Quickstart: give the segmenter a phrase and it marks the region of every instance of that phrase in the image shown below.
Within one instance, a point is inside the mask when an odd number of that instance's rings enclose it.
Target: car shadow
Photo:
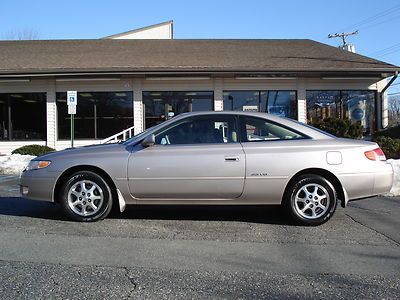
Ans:
[[[170,206],[164,205],[128,205],[126,209],[122,214],[115,210],[107,218],[114,219],[120,219],[127,220],[131,219],[160,220],[176,220],[199,221],[230,221],[285,225],[294,225],[279,206],[245,206],[201,205],[174,205]],[[52,203],[25,199],[20,197],[0,197],[0,215],[17,216],[21,216],[42,219],[67,221],[69,220],[62,211],[59,205]]]
[[[294,225],[282,210],[280,206],[238,206],[216,205],[137,205],[135,206],[127,206],[126,210],[121,214],[117,212],[113,212],[110,218],[123,219],[168,220],[199,221],[232,221],[252,223],[277,224],[280,225]]]
[[[68,220],[63,214],[59,206],[53,203],[40,201],[30,200],[19,197],[0,197],[0,215],[17,216],[22,216],[42,219],[57,220]]]

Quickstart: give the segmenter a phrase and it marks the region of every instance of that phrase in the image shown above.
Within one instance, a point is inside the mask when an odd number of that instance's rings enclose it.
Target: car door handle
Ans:
[[[238,161],[240,160],[239,156],[226,156],[225,159],[225,161]]]

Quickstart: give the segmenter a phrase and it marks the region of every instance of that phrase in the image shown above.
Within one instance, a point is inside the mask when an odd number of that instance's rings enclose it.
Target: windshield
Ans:
[[[166,121],[151,127],[140,133],[130,138],[123,142],[124,145],[130,144],[133,142],[139,141],[140,140],[150,132],[156,131],[157,130],[162,127],[168,123],[172,120],[176,120],[175,119],[171,119],[167,121]]]

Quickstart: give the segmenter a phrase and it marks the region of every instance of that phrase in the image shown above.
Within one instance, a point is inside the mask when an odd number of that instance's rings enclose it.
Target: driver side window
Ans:
[[[168,128],[156,134],[156,144],[161,145],[193,144],[203,144],[210,143],[214,144],[233,143],[238,141],[237,135],[236,122],[235,117],[222,115],[220,116],[202,116],[189,118],[173,124]]]

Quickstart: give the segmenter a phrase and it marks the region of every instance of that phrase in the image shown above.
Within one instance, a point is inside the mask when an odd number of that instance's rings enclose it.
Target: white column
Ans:
[[[144,129],[144,115],[142,91],[142,79],[136,79],[136,78],[132,80],[133,94],[133,100],[134,98],[133,105],[134,127],[134,133],[135,135],[143,131]]]
[[[389,79],[384,79],[376,83],[377,95],[377,101],[376,103],[378,107],[377,121],[378,129],[386,128],[387,127],[389,123],[388,108],[388,100],[387,91],[382,95],[381,91],[382,91],[389,81]]]
[[[46,145],[52,148],[56,149],[57,131],[57,119],[56,96],[56,83],[55,79],[51,79],[53,80],[48,80],[47,85],[47,89],[46,93],[47,97],[46,103],[47,125],[47,130]]]
[[[305,79],[303,78],[298,78],[297,81],[297,103],[298,117],[298,121],[303,123],[307,123],[307,115],[306,96],[306,88]]]
[[[221,78],[215,78],[214,81],[214,110],[217,111],[223,111],[223,79]]]

